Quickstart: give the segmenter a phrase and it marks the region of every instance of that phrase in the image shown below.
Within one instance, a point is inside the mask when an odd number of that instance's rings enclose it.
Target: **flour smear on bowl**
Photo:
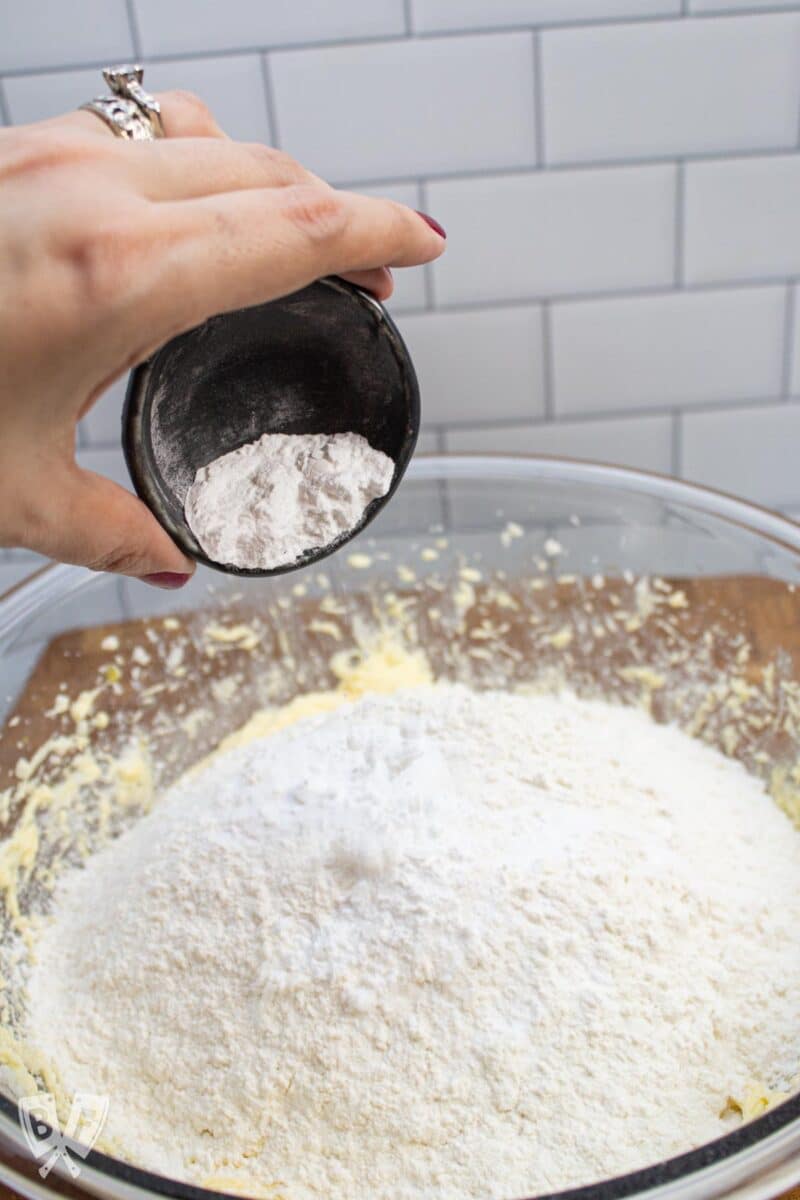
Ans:
[[[636,709],[562,695],[477,692],[458,684],[437,683],[359,699],[222,752],[175,786],[143,820],[58,884],[51,922],[41,932],[29,984],[28,1039],[50,1059],[65,1088],[109,1095],[108,1145],[134,1163],[180,1178],[287,1200],[517,1196],[592,1182],[676,1154],[722,1134],[769,1090],[790,1089],[797,1071],[800,1018],[800,833],[741,765]]]

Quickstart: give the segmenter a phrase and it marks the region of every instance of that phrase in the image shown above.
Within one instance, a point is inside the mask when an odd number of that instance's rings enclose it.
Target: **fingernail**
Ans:
[[[446,232],[442,226],[431,216],[423,212],[416,210],[418,214],[438,235],[444,239],[447,237]]]
[[[192,576],[185,574],[169,572],[160,572],[147,575],[142,577],[142,581],[156,587],[167,589],[178,589],[184,586]]]

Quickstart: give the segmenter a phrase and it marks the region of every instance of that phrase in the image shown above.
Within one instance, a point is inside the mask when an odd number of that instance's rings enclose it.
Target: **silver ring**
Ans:
[[[82,105],[81,109],[92,112],[107,124],[116,136],[129,140],[150,140],[163,137],[164,133],[160,103],[142,87],[143,67],[139,65],[123,65],[103,68],[103,75],[113,95],[97,97]]]

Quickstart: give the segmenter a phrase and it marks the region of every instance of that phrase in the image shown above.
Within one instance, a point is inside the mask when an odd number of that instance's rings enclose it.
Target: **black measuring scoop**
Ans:
[[[382,305],[363,290],[337,278],[325,278],[285,298],[218,316],[168,342],[131,373],[123,415],[123,448],[136,492],[187,555],[216,569],[244,576],[274,575],[306,566],[334,552],[363,529],[388,502],[401,481],[413,453],[420,426],[419,389],[412,362],[398,330]],[[390,491],[370,503],[358,525],[329,545],[309,550],[295,561],[269,570],[241,568],[212,561],[203,551],[185,518],[183,505],[198,468],[267,434],[329,434],[356,433],[392,459],[395,465]]]

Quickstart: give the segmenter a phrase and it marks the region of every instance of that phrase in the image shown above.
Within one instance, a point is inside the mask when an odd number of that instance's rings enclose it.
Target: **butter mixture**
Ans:
[[[257,720],[167,793],[148,816],[60,880],[29,979],[26,1036],[63,1088],[109,1095],[106,1148],[144,1167],[207,1185],[288,1200],[511,1196],[579,1185],[646,1165],[711,1139],[794,1082],[800,1022],[800,888],[800,834],[742,765],[639,710],[573,696],[482,691],[431,680],[423,666],[397,662],[391,688],[353,700],[343,691],[298,700]]]

